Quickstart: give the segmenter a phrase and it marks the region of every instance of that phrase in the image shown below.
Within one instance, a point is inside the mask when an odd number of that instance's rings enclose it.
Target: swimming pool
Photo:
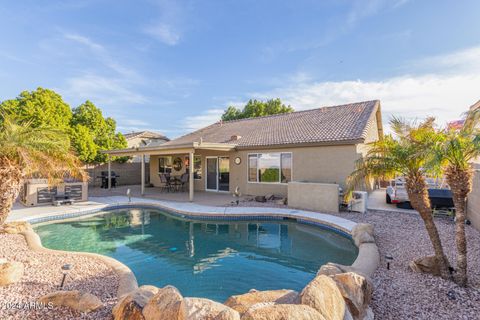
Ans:
[[[156,209],[125,209],[98,213],[98,215],[38,225],[34,229],[40,236],[45,247],[53,249],[99,253],[117,259],[129,267],[134,273],[140,285],[149,284],[162,287],[168,284],[176,286],[184,296],[204,297],[222,302],[230,296],[236,294],[243,294],[253,288],[259,290],[282,289],[282,288],[300,290],[314,277],[320,266],[328,262],[334,262],[349,265],[355,260],[358,250],[350,239],[336,232],[294,222],[282,221],[198,221],[181,218]]]

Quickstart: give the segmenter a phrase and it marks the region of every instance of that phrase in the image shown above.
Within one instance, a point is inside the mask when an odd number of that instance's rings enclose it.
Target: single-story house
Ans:
[[[276,115],[222,122],[218,122],[157,146],[143,146],[120,150],[106,151],[111,156],[150,156],[150,182],[155,186],[161,186],[160,174],[180,175],[187,172],[190,178],[189,184],[190,200],[193,200],[194,191],[232,192],[238,187],[243,195],[262,195],[271,194],[287,196],[288,182],[299,181],[337,184],[344,187],[347,176],[354,170],[355,161],[367,152],[367,144],[382,138],[383,133],[380,101],[374,100]]]

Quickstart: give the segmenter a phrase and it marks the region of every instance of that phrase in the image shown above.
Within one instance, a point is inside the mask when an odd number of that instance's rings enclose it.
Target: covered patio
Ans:
[[[176,192],[168,196],[184,202],[187,194],[188,194],[188,201],[193,202],[194,199],[195,189],[203,191],[202,184],[207,179],[196,179],[194,167],[197,155],[202,159],[215,158],[207,155],[215,155],[217,159],[214,165],[218,168],[222,154],[226,160],[227,158],[226,167],[229,167],[228,153],[234,149],[236,145],[223,143],[205,143],[200,140],[200,142],[187,143],[183,144],[168,144],[150,147],[141,147],[104,151],[108,156],[107,190],[112,190],[112,176],[111,165],[112,157],[137,156],[141,158],[141,184],[139,187],[139,195],[144,196],[154,197],[162,193],[159,188],[146,189],[145,176],[146,178],[145,165],[146,156],[150,157],[150,180],[153,185],[158,186],[164,183],[159,177],[168,171],[160,172],[166,164],[162,164],[159,158],[169,157],[180,161],[172,164],[179,166],[175,170],[183,175],[188,175],[188,193]],[[199,171],[205,173],[207,168],[206,161],[201,161]],[[231,198],[231,195],[227,194],[212,196],[216,193],[209,193],[210,197],[215,197],[222,198],[227,196]],[[162,198],[164,199],[167,193],[163,191]],[[205,189],[209,189],[207,183],[204,183]],[[216,191],[220,191],[217,183]],[[169,164],[171,172],[172,163]],[[126,189],[121,193],[125,195]],[[116,192],[122,192],[118,188]],[[225,191],[229,191],[228,186]]]
[[[137,197],[142,196],[145,198],[159,200],[182,202],[193,202],[196,204],[212,206],[227,206],[232,205],[232,201],[237,200],[230,193],[216,192],[196,191],[195,196],[193,201],[190,201],[189,192],[162,192],[161,188],[153,187],[145,187],[142,195],[140,185],[124,185],[109,190],[96,187],[89,190],[90,196],[94,198],[98,197],[121,196],[126,196],[128,190],[130,189],[130,193],[132,197]],[[240,197],[239,200],[245,200],[245,197]],[[261,205],[259,202],[253,202],[257,205]]]

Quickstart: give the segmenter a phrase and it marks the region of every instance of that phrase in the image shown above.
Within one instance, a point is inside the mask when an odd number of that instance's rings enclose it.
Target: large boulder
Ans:
[[[410,262],[409,266],[412,271],[420,273],[429,273],[434,275],[439,276],[441,275],[441,271],[438,264],[436,259],[435,256],[425,256],[427,257],[419,258],[417,259],[411,262]]]
[[[13,261],[11,262],[6,261],[8,262],[3,261],[3,263],[0,263],[0,286],[5,286],[14,283],[18,282],[22,277],[24,273],[24,266],[22,263]]]
[[[354,320],[362,320],[365,316],[371,300],[373,291],[373,285],[369,279],[356,273],[349,272],[347,273],[337,274],[332,276],[332,277],[346,302],[349,310],[352,315]]]
[[[0,233],[15,234],[23,233],[23,232],[32,230],[32,229],[31,225],[27,222],[21,221],[15,221],[17,222],[4,223],[0,228]]]
[[[175,287],[171,286],[167,286],[159,290],[147,303],[143,309],[142,314],[146,320],[178,320],[181,302],[183,298],[179,291]]]
[[[156,287],[148,285],[144,285],[126,295],[122,297],[119,301],[114,307],[112,311],[115,320],[144,320],[144,317],[142,313],[143,309],[147,303],[154,295],[158,293],[159,289]]]
[[[358,223],[353,227],[352,232],[352,237],[354,241],[356,246],[358,247],[363,243],[375,243],[373,227],[371,224],[362,223]]]
[[[261,303],[267,303],[272,302],[278,304],[290,304],[295,303],[298,297],[297,291],[281,289],[283,290],[279,290],[259,291],[253,290],[247,293],[240,295],[235,295],[228,298],[224,305],[226,305],[237,311],[241,314],[245,313],[250,307],[256,304]]]
[[[238,312],[234,310],[229,307],[217,302],[208,299],[200,298],[184,298],[180,305],[179,320],[240,320],[240,316]]]
[[[249,309],[242,317],[241,320],[328,320],[314,309],[310,307],[305,305],[285,304],[273,304],[262,307]]]
[[[56,306],[68,307],[79,312],[89,312],[94,311],[98,309],[103,306],[102,302],[99,298],[94,295],[76,290],[71,291],[59,291],[53,292],[43,296],[39,300],[39,302],[46,304],[50,303]]]
[[[346,304],[342,295],[334,280],[330,276],[320,275],[314,278],[303,290],[300,294],[300,303],[311,307],[317,311],[328,320],[343,320],[345,315]]]
[[[322,266],[317,273],[317,276],[320,275],[332,276],[336,274],[339,274],[349,272],[354,272],[354,270],[351,266],[347,266],[335,263],[330,262]]]

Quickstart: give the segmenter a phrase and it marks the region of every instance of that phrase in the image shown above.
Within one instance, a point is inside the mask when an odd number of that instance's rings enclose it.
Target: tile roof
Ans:
[[[164,146],[185,144],[194,142],[227,143],[241,147],[268,146],[290,144],[317,143],[327,143],[332,144],[353,141],[364,140],[370,121],[378,109],[379,101],[375,100],[328,107],[283,114],[222,122],[218,122],[206,127],[165,143]],[[235,135],[241,137],[237,139],[232,139]]]
[[[159,133],[150,131],[138,131],[140,132],[135,132],[125,133],[124,136],[127,140],[132,139],[138,137],[140,137],[152,139],[164,139],[169,140],[167,137]]]

